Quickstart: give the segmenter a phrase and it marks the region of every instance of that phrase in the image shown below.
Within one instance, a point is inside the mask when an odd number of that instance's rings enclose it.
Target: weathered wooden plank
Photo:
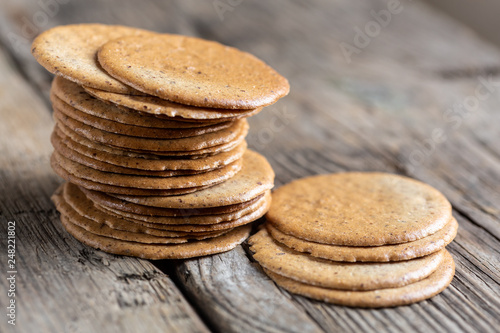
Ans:
[[[49,166],[48,158],[51,151],[49,136],[53,124],[48,111],[34,92],[18,74],[14,65],[7,59],[0,49],[0,157],[0,223],[2,236],[0,240],[2,276],[0,280],[0,305],[2,309],[1,332],[131,332],[146,331],[150,332],[181,331],[206,332],[206,327],[187,302],[171,280],[148,261],[105,254],[83,245],[66,233],[60,224],[58,215],[50,200],[50,196],[60,182]],[[8,221],[15,221],[16,268],[7,269],[7,235]],[[5,313],[10,299],[15,299],[17,317],[15,326],[8,325]],[[7,280],[7,270],[17,270],[15,297],[6,297],[10,286]]]
[[[184,285],[195,304],[206,316],[207,321],[220,332],[319,332],[320,330],[316,323],[308,317],[308,314],[282,294],[269,279],[255,277],[261,277],[261,270],[257,263],[251,263],[242,248],[238,247],[234,250],[220,255],[185,261],[179,271],[180,282]]]
[[[278,185],[299,177],[320,173],[350,170],[377,170],[402,173],[427,182],[439,188],[451,199],[461,226],[457,240],[449,247],[457,262],[456,278],[449,289],[431,300],[407,307],[379,310],[363,310],[327,305],[292,295],[291,301],[299,305],[325,331],[367,332],[434,331],[495,332],[499,326],[500,305],[497,300],[500,295],[499,228],[499,194],[500,165],[498,157],[498,136],[496,128],[500,95],[496,88],[482,100],[477,110],[451,111],[455,103],[466,103],[473,98],[478,84],[489,78],[499,64],[499,51],[471,34],[467,29],[419,4],[403,3],[404,8],[376,38],[347,64],[338,46],[342,42],[353,42],[355,26],[363,27],[371,19],[370,10],[380,11],[386,7],[385,2],[337,2],[315,1],[304,5],[279,3],[254,5],[244,2],[219,23],[215,15],[210,16],[208,8],[198,6],[197,25],[208,27],[205,36],[252,51],[279,68],[291,80],[292,92],[288,97],[251,121],[250,144],[268,156],[276,172]],[[200,290],[199,284],[189,282],[209,271],[231,271],[230,282],[241,279],[228,261],[213,258],[208,262],[203,260],[184,262],[177,271],[181,281],[187,273],[186,293],[199,304],[218,304],[224,301],[239,309],[229,324],[218,311],[212,311],[210,306],[203,307],[215,326],[223,330],[237,326],[249,316],[255,326],[273,321],[274,317],[266,315],[274,308],[272,304],[263,311],[254,311],[244,300],[260,292],[254,288],[247,291],[241,288],[241,294],[219,292],[214,295],[217,284],[209,279]],[[285,109],[289,117],[281,117],[287,126],[275,131],[270,127],[274,116]],[[260,272],[252,278],[254,285],[269,280]],[[442,130],[447,139],[434,140],[432,134],[435,129]],[[269,331],[293,329],[267,324]],[[470,57],[466,50],[475,49],[475,57]],[[249,260],[241,255],[237,261]],[[261,296],[270,292],[263,288]]]

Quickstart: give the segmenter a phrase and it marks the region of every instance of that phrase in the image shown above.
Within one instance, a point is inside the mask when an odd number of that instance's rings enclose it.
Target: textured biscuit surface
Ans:
[[[90,157],[70,148],[54,131],[51,136],[51,142],[57,152],[66,158],[94,169],[106,172],[121,174],[158,177],[168,177],[199,174],[204,171],[188,170],[176,170],[152,171],[118,166],[93,158],[94,156]],[[70,140],[66,140],[67,143]]]
[[[67,181],[90,190],[127,195],[142,196],[171,196],[195,192],[207,187],[208,186],[194,187],[190,187],[174,189],[148,189],[118,186],[100,183],[87,179],[78,177],[71,173],[61,166],[55,156],[57,154],[52,154],[50,160],[51,166],[53,169],[59,176]]]
[[[189,238],[185,237],[160,237],[144,233],[139,233],[126,230],[114,229],[110,227],[105,223],[95,221],[100,218],[95,215],[88,216],[86,217],[80,214],[75,210],[64,200],[53,199],[56,204],[57,210],[63,215],[67,217],[72,223],[79,227],[84,229],[92,234],[104,236],[127,241],[149,244],[179,244],[188,242]]]
[[[165,158],[155,155],[144,155],[138,156],[127,151],[102,145],[91,141],[72,132],[73,137],[70,137],[61,131],[58,125],[56,126],[52,135],[52,141],[56,144],[63,144],[73,151],[92,159],[120,167],[155,172],[182,171],[206,171],[216,169],[224,166],[242,158],[247,146],[245,140],[233,149],[228,151],[213,155],[209,155],[203,158],[195,159],[175,159]]]
[[[92,96],[81,86],[60,76],[56,76],[53,81],[51,87],[51,95],[54,95],[66,103],[83,112],[93,115],[97,117],[131,125],[141,126],[151,128],[192,128],[209,126],[226,120],[212,121],[191,121],[187,122],[182,118],[160,117],[136,110],[117,106],[111,103],[107,103],[99,99]],[[117,96],[125,96],[119,94]]]
[[[326,288],[305,284],[285,277],[265,269],[266,274],[280,286],[293,293],[298,294],[321,301],[342,305],[356,307],[365,307],[369,308],[390,307],[410,304],[418,302],[432,297],[443,291],[452,281],[455,271],[455,267],[453,259],[445,249],[444,260],[437,270],[425,279],[416,282],[402,287],[382,289],[367,291],[350,291]]]
[[[248,237],[251,227],[245,226],[235,228],[219,236],[202,240],[193,240],[180,244],[159,244],[155,243],[147,244],[134,241],[130,241],[114,238],[118,235],[124,235],[121,231],[110,228],[105,224],[100,224],[104,227],[99,231],[101,234],[95,234],[78,225],[87,225],[89,221],[83,222],[85,218],[77,213],[71,216],[65,215],[63,209],[60,209],[61,213],[61,221],[66,230],[74,237],[81,242],[87,245],[104,251],[110,253],[122,255],[134,256],[146,259],[180,259],[189,258],[213,254],[228,251],[235,247],[242,242]],[[64,184],[55,193],[52,198],[58,208],[65,203],[64,199],[62,195]]]
[[[214,132],[191,137],[175,139],[164,139],[144,138],[118,134],[105,131],[86,124],[68,115],[63,113],[59,109],[54,109],[54,115],[55,119],[67,127],[90,140],[117,147],[147,152],[153,152],[157,153],[162,152],[190,151],[199,150],[207,148],[214,148],[220,145],[240,140],[242,141],[248,131],[248,124],[246,120],[239,120],[234,122],[230,127]]]
[[[53,109],[89,126],[105,131],[117,134],[134,137],[156,139],[175,139],[186,138],[214,132],[227,128],[234,124],[233,122],[227,122],[209,126],[193,128],[182,128],[178,129],[166,128],[152,128],[120,123],[115,121],[97,117],[93,115],[83,112],[65,103],[56,96],[52,95],[51,98]]]
[[[221,153],[230,151],[245,141],[246,132],[248,128],[243,128],[242,132],[238,134],[234,140],[223,144],[197,150],[175,151],[156,151],[138,150],[131,148],[125,148],[112,146],[113,142],[109,140],[108,135],[103,131],[95,132],[93,128],[71,118],[58,111],[54,111],[54,118],[56,122],[57,130],[79,143],[91,148],[115,155],[152,159],[172,158],[177,159],[200,159]],[[101,142],[94,141],[94,135],[97,135],[97,139]],[[123,140],[123,136],[117,136],[118,140]],[[70,125],[70,127],[66,126],[65,123]]]
[[[366,247],[360,246],[346,246],[330,245],[307,241],[285,234],[267,223],[266,227],[273,238],[279,242],[296,251],[310,254],[316,257],[337,261],[358,262],[382,262],[408,260],[428,255],[441,250],[453,240],[457,234],[458,226],[457,221],[453,218],[447,225],[437,232],[426,237],[414,241],[398,244]]]
[[[73,25],[59,26],[48,30],[39,35],[33,42],[32,47],[32,53],[38,62],[50,72],[64,77],[81,85],[89,86],[98,89],[120,93],[135,94],[139,92],[117,80],[110,76],[100,68],[97,62],[96,55],[98,48],[108,41],[124,36],[152,34],[154,33],[130,27],[120,26],[114,26],[98,24],[77,24]]]
[[[120,240],[109,237],[93,234],[78,226],[72,223],[70,219],[64,215],[61,215],[61,221],[66,230],[74,237],[81,242],[89,246],[114,254],[132,256],[148,259],[156,260],[161,259],[183,259],[208,255],[225,252],[230,250],[240,244],[248,237],[251,227],[249,226],[244,226],[234,229],[229,232],[217,237],[180,244],[145,244],[134,242]]]
[[[172,208],[156,207],[140,205],[123,200],[102,192],[94,191],[90,191],[84,188],[81,188],[85,195],[97,205],[125,212],[136,214],[152,216],[188,216],[207,215],[228,213],[237,211],[246,207],[256,202],[264,196],[265,192],[250,200],[238,204],[215,207],[203,208]]]
[[[143,189],[162,190],[189,188],[214,185],[232,177],[241,169],[241,159],[222,168],[199,174],[170,177],[157,177],[117,174],[109,172],[105,172],[94,169],[73,161],[64,157],[55,150],[53,157],[58,164],[68,172],[76,177],[103,184],[121,187],[126,187]]]
[[[154,96],[147,95],[143,96],[120,94],[94,89],[89,87],[85,87],[86,91],[93,96],[101,100],[106,101],[124,107],[155,115],[159,115],[173,117],[184,120],[207,121],[223,121],[227,119],[237,119],[255,115],[263,109],[259,108],[244,110],[220,109],[215,108],[197,107],[176,103]]]
[[[103,68],[112,76],[145,93],[182,104],[204,107],[238,109],[252,109],[272,104],[289,92],[288,81],[263,62],[252,55],[215,42],[184,36],[160,34],[146,38],[136,37],[127,37],[113,40],[102,46],[98,52],[98,59]]]
[[[206,225],[232,221],[240,218],[260,209],[264,206],[268,206],[268,204],[271,200],[270,192],[268,191],[256,201],[250,205],[243,207],[242,209],[231,212],[218,214],[198,215],[190,216],[188,212],[184,215],[178,216],[158,216],[144,215],[132,213],[105,206],[97,205],[98,208],[102,209],[111,214],[120,217],[132,220],[138,222],[147,222],[153,224],[160,224],[177,225],[181,224]]]
[[[256,209],[247,214],[233,220],[211,224],[174,224],[154,223],[144,222],[144,221],[127,218],[127,220],[149,227],[157,229],[182,232],[210,232],[228,230],[250,223],[262,217],[269,208],[271,202],[270,198],[264,197],[261,205],[258,205]],[[107,214],[110,215],[121,218],[122,216],[114,213],[105,207],[100,207],[97,205],[95,206]],[[190,219],[186,219],[187,223]]]
[[[82,216],[88,219],[92,219],[97,223],[106,225],[113,229],[126,231],[136,233],[142,233],[160,237],[166,237],[170,238],[179,237],[189,237],[189,239],[201,239],[213,237],[221,235],[228,230],[219,231],[199,232],[184,232],[174,231],[163,228],[156,228],[152,225],[145,223],[136,223],[130,220],[115,217],[96,208],[93,202],[89,200],[81,190],[75,185],[70,183],[66,183],[61,187],[64,187],[62,194],[65,201],[72,208]],[[53,197],[53,200],[60,200],[57,195]]]
[[[164,139],[144,138],[107,132],[98,128],[84,123],[79,120],[72,117],[56,108],[54,111],[54,117],[63,124],[79,134],[91,140],[117,147],[128,149],[139,150],[151,152],[189,151],[215,147],[230,142],[237,140],[242,136],[244,137],[248,131],[248,122],[245,120],[237,120],[230,126],[215,132],[204,134],[186,138],[170,139]]]
[[[146,206],[156,207],[186,209],[193,208],[205,208],[225,206],[245,202],[250,200],[270,189],[274,186],[274,172],[265,157],[251,150],[247,150],[243,158],[243,164],[241,170],[233,177],[222,183],[205,190],[200,191],[186,195],[174,197],[147,197],[120,195],[116,195],[117,198],[133,203]]]
[[[294,181],[280,188],[273,193],[273,204],[267,215],[267,219],[278,229],[284,233],[306,240],[327,244],[357,246],[372,246],[402,243],[416,240],[432,234],[444,227],[451,219],[451,205],[441,193],[428,185],[405,177],[385,173],[351,172],[309,177]]]
[[[266,229],[263,228],[249,239],[250,249],[254,253],[253,257],[265,268],[275,273],[300,282],[327,288],[349,290],[369,290],[400,287],[423,279],[435,271],[443,259],[444,249],[428,256],[406,261],[379,263],[352,263],[338,262],[316,258],[312,256],[297,252],[279,244],[271,238]]]

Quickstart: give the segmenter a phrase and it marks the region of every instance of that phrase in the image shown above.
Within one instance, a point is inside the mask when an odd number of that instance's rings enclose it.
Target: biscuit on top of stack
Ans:
[[[51,166],[66,182],[52,196],[67,231],[83,243],[108,252],[151,259],[186,258],[222,252],[233,248],[247,238],[250,230],[249,223],[263,216],[270,206],[274,175],[273,170],[263,156],[247,149],[245,138],[249,128],[245,118],[256,114],[288,93],[288,81],[263,62],[250,54],[210,41],[189,37],[156,33],[128,27],[93,24],[58,26],[41,34],[33,42],[32,53],[40,64],[56,75],[51,88],[51,98],[56,124],[51,139],[55,150],[51,158]]]
[[[249,239],[254,257],[277,284],[292,292],[323,301],[350,306],[367,307],[386,307],[413,303],[435,296],[449,285],[454,275],[454,261],[444,247],[453,240],[457,232],[458,225],[451,213],[451,205],[441,193],[426,184],[401,176],[381,173],[366,173],[353,172],[316,176],[297,180],[280,188],[273,193],[273,202],[266,216],[267,220],[265,227]]]

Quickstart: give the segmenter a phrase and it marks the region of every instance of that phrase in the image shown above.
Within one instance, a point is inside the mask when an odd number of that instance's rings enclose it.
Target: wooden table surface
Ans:
[[[0,214],[1,224],[0,332],[369,332],[500,332],[500,50],[479,37],[466,27],[420,2],[404,0],[394,8],[385,1],[351,1],[347,0],[287,1],[216,0],[202,1],[154,1],[0,0]],[[409,306],[372,310],[329,305],[290,294],[276,286],[253,261],[245,244],[225,254],[185,261],[149,261],[106,254],[80,244],[64,231],[49,197],[61,181],[50,168],[48,159],[52,149],[48,139],[53,125],[48,97],[51,76],[30,57],[30,42],[36,34],[52,26],[79,22],[121,24],[212,39],[248,51],[265,60],[291,81],[291,94],[250,120],[249,145],[266,156],[276,171],[276,186],[304,176],[343,171],[374,170],[404,174],[435,186],[449,198],[460,226],[457,238],[448,247],[456,262],[456,275],[450,287],[433,299]],[[16,327],[7,324],[7,228],[7,221],[16,221]]]

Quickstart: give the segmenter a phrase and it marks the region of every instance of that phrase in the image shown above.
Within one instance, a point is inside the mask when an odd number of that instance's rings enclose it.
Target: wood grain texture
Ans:
[[[457,265],[456,275],[450,288],[428,301],[395,309],[365,310],[329,305],[292,295],[274,285],[260,270],[244,247],[228,253],[196,260],[154,263],[161,269],[173,273],[175,282],[212,330],[223,332],[314,332],[318,331],[367,332],[496,332],[500,326],[500,153],[498,129],[500,118],[500,51],[473,34],[470,30],[418,2],[402,1],[402,12],[392,15],[389,23],[347,62],[338,45],[343,42],[354,45],[355,27],[363,28],[374,18],[370,12],[387,9],[387,1],[249,1],[234,2],[221,16],[214,7],[215,1],[143,1],[137,11],[137,2],[131,1],[70,1],[42,28],[76,22],[102,22],[198,36],[219,41],[256,54],[290,80],[292,90],[289,96],[250,120],[249,144],[268,157],[275,170],[277,186],[297,178],[316,174],[352,170],[373,170],[399,173],[427,182],[442,191],[451,200],[460,228],[457,238],[449,247]],[[19,162],[7,162],[16,167],[4,179],[29,178],[24,182],[8,181],[9,186],[2,190],[2,208],[30,214],[30,237],[52,251],[57,247],[50,236],[61,231],[58,224],[52,224],[55,214],[47,199],[57,184],[44,159],[31,152]],[[0,40],[17,61],[16,71],[32,79],[33,86],[45,97],[50,78],[28,54],[29,48],[16,48],[10,43],[8,32],[22,33],[23,16],[30,17],[40,8],[29,1],[0,1],[5,10],[0,11]],[[89,257],[72,250],[68,257],[82,261],[89,274],[102,274],[101,257],[119,267],[130,260],[94,252]],[[104,297],[94,290],[73,300],[79,307],[94,299],[116,305],[112,297]],[[45,266],[73,275],[72,271],[63,269],[59,257],[40,256]],[[49,145],[41,136],[33,143],[33,135],[24,135],[22,142],[36,152],[39,145]],[[44,285],[42,274],[25,285],[32,290]],[[64,250],[84,248],[66,236]],[[161,280],[171,281],[146,262],[140,261]],[[50,310],[42,313],[51,324],[58,319]],[[119,280],[104,286],[107,291],[121,288]],[[45,301],[51,304],[58,293],[53,291]],[[19,206],[28,190],[29,202]],[[27,245],[26,253],[36,251],[35,246]],[[16,196],[18,186],[29,189]],[[136,286],[130,285],[127,291],[134,295]],[[2,154],[10,145],[0,145]],[[2,132],[2,142],[9,137]]]
[[[17,323],[15,327],[8,324],[3,309],[0,331],[5,332],[149,332],[182,331],[207,332],[207,328],[183,297],[171,280],[148,261],[109,255],[84,246],[64,231],[59,221],[59,216],[49,198],[60,182],[49,166],[48,158],[52,149],[48,139],[53,123],[49,113],[42,102],[17,73],[12,64],[0,50],[0,132],[2,137],[0,143],[0,223],[2,236],[0,240],[2,276],[0,280],[0,307],[5,310],[9,300],[7,296],[7,221],[16,221],[16,262],[17,274],[16,285]]]
[[[444,192],[453,204],[460,226],[459,235],[449,248],[457,262],[457,273],[451,287],[433,299],[410,306],[379,310],[364,310],[328,305],[292,295],[290,301],[301,308],[323,331],[360,332],[395,332],[403,331],[436,332],[448,331],[459,332],[495,332],[500,324],[499,243],[500,171],[496,125],[499,119],[498,107],[500,95],[497,88],[482,101],[477,109],[454,111],[454,103],[467,103],[482,79],[500,80],[494,70],[500,63],[500,52],[471,34],[467,29],[417,3],[403,3],[405,7],[376,38],[347,64],[338,46],[343,41],[353,44],[354,26],[362,27],[371,19],[370,10],[384,10],[385,1],[357,3],[317,1],[307,4],[287,5],[281,2],[259,6],[245,2],[220,23],[215,15],[198,15],[199,25],[212,29],[205,36],[254,52],[271,63],[290,80],[292,89],[289,96],[251,120],[250,145],[263,152],[269,159],[277,175],[277,186],[297,178],[313,174],[353,170],[374,170],[401,173],[429,183]],[[232,271],[230,281],[239,281],[239,275],[227,261],[212,258],[209,263],[203,260],[186,262],[178,268],[180,279],[187,274],[190,278],[208,271]],[[186,295],[199,300],[197,304],[218,303],[227,298],[230,293],[214,293],[217,282],[204,283],[201,293],[198,284],[187,283]],[[258,322],[272,322],[271,305],[260,311],[254,311],[244,302],[239,302],[241,316],[233,318],[234,325],[245,318],[251,317]],[[202,306],[209,316],[224,331],[228,323],[208,306]],[[253,299],[257,288],[248,288],[238,298]],[[277,324],[268,326],[269,330],[296,331],[292,325],[283,328]],[[446,137],[433,142],[432,132],[440,129]],[[274,131],[271,124],[279,118],[285,126]],[[263,283],[269,279],[261,273],[254,278]],[[470,57],[466,50],[475,49],[475,57]],[[208,13],[208,8],[198,8],[201,12]],[[239,261],[249,260],[241,255]]]

